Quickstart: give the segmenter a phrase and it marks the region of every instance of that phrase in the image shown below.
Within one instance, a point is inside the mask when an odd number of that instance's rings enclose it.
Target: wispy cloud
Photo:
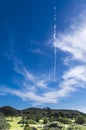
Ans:
[[[86,50],[86,38],[85,40],[86,34],[86,24],[84,25],[81,24],[79,27],[75,28],[76,29],[72,31],[74,32],[69,32],[66,34],[62,34],[60,35],[58,40],[57,41],[56,47],[60,48],[61,50],[65,52],[69,52],[72,56],[71,60],[79,60],[83,62],[85,62],[84,58],[85,60]]]
[[[71,25],[71,28],[67,30],[63,33],[58,34],[58,39],[56,39],[55,46],[58,50],[58,48],[63,52],[66,54],[67,52],[67,56],[66,56],[63,61],[65,66],[69,67],[67,71],[66,69],[63,73],[62,78],[61,76],[62,81],[60,81],[59,85],[57,84],[54,88],[52,84],[52,88],[50,85],[55,81],[53,81],[53,77],[51,73],[50,74],[47,72],[44,74],[38,74],[38,75],[33,73],[25,67],[25,66],[20,60],[15,57],[13,58],[14,64],[14,69],[16,73],[21,75],[22,77],[20,87],[21,85],[21,89],[14,89],[9,86],[7,88],[4,84],[5,87],[4,88],[1,84],[0,91],[0,95],[7,94],[9,94],[17,96],[24,100],[30,100],[34,102],[34,104],[44,104],[48,103],[52,104],[53,103],[57,103],[63,98],[70,96],[70,94],[76,91],[80,90],[80,88],[86,89],[86,59],[85,61],[86,53],[86,19],[85,15],[80,15],[81,19],[77,24]],[[39,49],[35,49],[33,50],[29,50],[32,51],[33,53],[45,55],[45,53]],[[18,81],[20,82],[19,78]],[[78,18],[74,19],[77,20],[77,19]]]
[[[63,77],[62,75],[63,80],[61,84],[60,83],[60,88],[62,88],[58,91],[63,93],[63,97],[69,94],[70,92],[75,91],[76,91],[81,88],[86,88],[85,86],[86,84],[86,62],[85,58],[86,56],[86,28],[85,15],[81,22],[74,25],[72,30],[69,30],[64,33],[60,34],[57,40],[56,41],[56,47],[58,48],[65,53],[69,53],[69,55],[63,60],[64,64],[68,66],[69,69],[63,73]],[[61,96],[62,98],[61,93],[59,97]],[[72,61],[72,65],[71,63]]]
[[[33,53],[41,55],[46,55],[43,51],[38,48],[34,49],[30,49],[29,51],[31,51]]]
[[[12,89],[8,87],[2,87],[0,91],[3,94],[10,94],[15,95],[23,99],[24,100],[30,100],[34,102],[34,104],[49,103],[58,103],[60,99],[65,97],[69,96],[71,92],[78,91],[80,87],[81,88],[86,88],[85,86],[86,82],[86,63],[85,59],[86,51],[86,38],[85,40],[86,29],[85,24],[81,24],[79,27],[75,27],[74,30],[71,31],[67,33],[61,34],[58,39],[56,43],[56,47],[60,49],[66,53],[66,52],[69,53],[68,57],[65,58],[63,62],[65,63],[66,60],[66,65],[67,65],[69,69],[63,73],[62,78],[62,82],[58,85],[60,86],[50,88],[50,83],[54,82],[52,76],[52,74],[45,74],[37,75],[30,72],[32,71],[27,70],[25,66],[17,58],[13,58],[15,59],[14,65],[16,66],[14,68],[15,72],[21,75],[22,75],[23,79],[22,80],[22,86],[21,90],[16,89]],[[70,63],[70,61],[74,62],[75,64],[72,66]],[[77,65],[77,61],[79,62]]]

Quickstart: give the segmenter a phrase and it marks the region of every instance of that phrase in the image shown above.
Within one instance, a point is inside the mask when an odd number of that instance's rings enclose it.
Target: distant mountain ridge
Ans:
[[[21,113],[21,111],[17,109],[10,106],[2,106],[4,107],[0,107],[0,113],[2,113],[6,116],[11,116],[20,115]]]
[[[34,107],[25,109],[22,110],[19,110],[10,106],[2,106],[4,107],[0,107],[0,113],[2,113],[6,116],[16,116],[30,114],[44,114],[42,113],[46,114],[49,113],[47,114],[51,113],[50,114],[62,113],[66,115],[69,114],[71,115],[72,114],[76,116],[76,115],[81,114],[79,115],[84,115],[85,113],[75,110],[61,109],[53,109],[46,107],[48,108],[32,108]]]

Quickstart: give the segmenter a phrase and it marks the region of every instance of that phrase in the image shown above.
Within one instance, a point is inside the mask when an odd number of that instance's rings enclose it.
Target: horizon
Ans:
[[[62,111],[66,111],[64,110],[69,111],[76,111],[86,114],[86,113],[75,109],[60,109],[56,108],[55,110],[55,108],[51,108],[47,106],[47,107],[44,108],[40,107],[30,107],[18,109],[18,108],[11,106],[0,106],[0,109],[5,107],[9,107],[13,109],[19,110],[20,111],[28,109],[47,109],[48,108],[52,110]]]
[[[48,106],[49,108],[62,109],[71,109],[80,111],[86,113],[86,106],[85,102],[86,92],[86,63],[85,59],[86,53],[86,0],[70,0],[72,1],[66,0],[35,0],[37,1],[31,0],[27,1],[21,0],[22,1],[16,0],[4,0],[0,2],[0,33],[0,106],[12,106],[15,108],[19,109],[31,107],[35,107],[44,108]]]

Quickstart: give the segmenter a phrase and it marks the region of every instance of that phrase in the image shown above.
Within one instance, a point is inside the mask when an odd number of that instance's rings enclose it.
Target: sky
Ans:
[[[8,0],[0,1],[0,106],[10,106],[14,107],[18,109],[22,109],[30,107],[38,107],[43,108],[48,107],[56,109],[72,109],[81,111],[86,113],[86,105],[85,101],[86,95],[86,1],[84,0]]]

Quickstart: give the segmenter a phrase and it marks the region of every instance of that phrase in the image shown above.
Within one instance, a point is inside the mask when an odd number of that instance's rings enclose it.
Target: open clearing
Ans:
[[[22,128],[21,125],[17,123],[21,120],[21,117],[13,117],[13,119],[10,118],[10,117],[6,119],[8,120],[8,121],[10,125],[11,125],[10,130],[23,130],[23,126]]]
[[[23,128],[22,125],[17,123],[21,120],[21,117],[13,117],[13,119],[10,117],[7,118],[9,124],[11,125],[10,130],[23,130],[24,126]],[[40,130],[41,127],[42,129],[43,125],[39,124],[30,124],[30,126],[34,126],[35,127],[39,130]]]
[[[22,124],[18,124],[18,123],[21,119],[21,117],[8,117],[7,120],[11,127],[10,126],[10,130],[23,130],[25,128],[21,126],[23,125]],[[39,123],[35,124],[30,124],[30,126],[34,126],[35,127],[39,130],[41,130],[42,129],[44,125]],[[74,125],[77,126],[81,129],[79,130],[86,130],[86,126],[82,125]],[[65,129],[66,130],[66,128],[69,126],[65,124],[66,125],[62,124],[65,126]]]

